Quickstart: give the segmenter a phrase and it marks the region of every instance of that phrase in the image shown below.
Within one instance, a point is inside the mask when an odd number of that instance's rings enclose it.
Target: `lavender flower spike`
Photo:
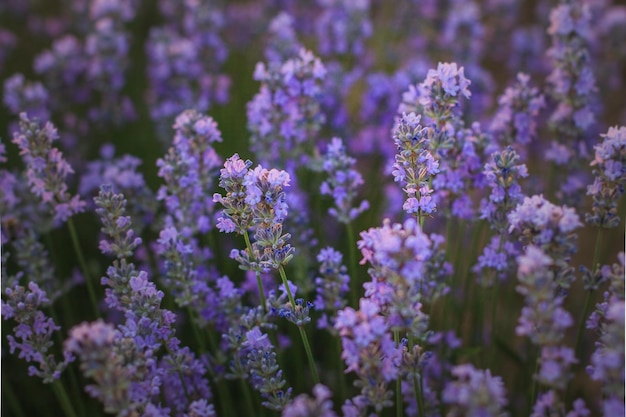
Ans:
[[[18,356],[28,362],[32,362],[37,365],[30,365],[28,369],[29,375],[41,377],[44,383],[51,383],[60,378],[62,372],[74,358],[71,354],[66,353],[63,360],[58,362],[50,351],[53,345],[52,338],[54,332],[61,329],[51,318],[45,316],[41,309],[51,304],[44,291],[42,291],[36,283],[30,282],[27,288],[17,285],[12,288],[6,288],[3,292],[4,299],[0,301],[0,310],[4,320],[14,319],[17,324],[15,328],[15,336],[7,335],[10,353],[14,353],[16,349],[20,352]]]
[[[608,132],[602,135],[604,141],[595,147],[595,158],[591,163],[595,177],[593,184],[587,187],[587,195],[593,196],[593,205],[592,212],[586,214],[585,218],[588,223],[600,227],[608,228],[617,227],[620,219],[617,215],[618,203],[626,185],[626,127],[616,127],[609,128]]]
[[[337,414],[333,410],[333,405],[331,399],[331,391],[325,386],[321,384],[317,384],[313,388],[314,399],[305,394],[302,394],[297,397],[283,409],[282,417],[337,417]]]
[[[410,214],[415,213],[421,223],[423,217],[436,211],[436,205],[431,195],[433,190],[429,187],[433,177],[439,172],[439,162],[435,160],[429,149],[429,142],[427,130],[420,125],[421,116],[414,113],[403,113],[401,118],[396,124],[393,130],[393,138],[397,148],[393,170],[394,181],[399,182],[407,196],[403,209]]]
[[[329,209],[329,214],[334,217],[340,222],[346,224],[355,219],[360,213],[369,208],[369,204],[365,199],[360,203],[358,207],[354,207],[354,200],[356,197],[356,188],[363,184],[363,179],[359,172],[352,168],[357,161],[353,158],[349,157],[346,153],[346,149],[341,139],[335,137],[328,146],[326,153],[323,158],[323,169],[328,175],[328,179],[321,184],[320,190],[322,195],[330,195],[334,198],[335,206]]]
[[[20,117],[20,132],[15,132],[13,142],[20,147],[20,153],[27,167],[27,175],[29,184],[33,193],[38,196],[53,214],[56,223],[61,224],[73,215],[82,211],[85,204],[77,195],[72,197],[69,193],[66,182],[66,177],[73,172],[71,166],[67,163],[62,154],[57,148],[53,147],[53,142],[59,138],[56,129],[49,121],[42,127],[37,119],[30,120],[25,112]]]
[[[442,401],[450,406],[450,410],[446,416],[470,416],[493,417],[503,417],[508,415],[503,409],[507,403],[504,386],[500,377],[493,377],[489,370],[477,370],[470,364],[463,364],[453,368],[451,372],[455,379],[449,382],[442,394]]]

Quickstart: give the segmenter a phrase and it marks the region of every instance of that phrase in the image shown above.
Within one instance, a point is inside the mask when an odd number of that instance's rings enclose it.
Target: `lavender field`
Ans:
[[[626,135],[626,2],[617,0],[236,0],[1,0],[0,5],[0,181],[2,318],[1,411],[3,417],[57,416],[182,417],[363,417],[367,416],[474,417],[620,417],[625,415],[625,299]]]

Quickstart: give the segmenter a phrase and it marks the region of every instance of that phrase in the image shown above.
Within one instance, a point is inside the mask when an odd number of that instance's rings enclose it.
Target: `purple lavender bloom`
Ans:
[[[345,297],[349,289],[349,282],[350,278],[347,274],[347,268],[342,263],[342,254],[331,247],[328,247],[321,250],[316,259],[320,264],[319,270],[320,276],[315,279],[315,283],[317,287],[317,293],[315,301],[315,308],[319,311],[323,311],[321,318],[317,320],[318,328],[325,328],[332,331],[336,318],[336,312],[340,309],[345,307],[347,302]]]
[[[114,413],[129,412],[133,409],[129,396],[129,386],[128,382],[131,378],[132,369],[125,367],[123,352],[119,351],[121,334],[110,324],[99,320],[92,323],[83,323],[71,329],[64,347],[65,351],[78,357],[81,363],[80,367],[86,377],[93,379],[95,384],[86,385],[85,389],[91,396],[101,401],[105,412]]]
[[[275,63],[268,66],[258,62],[254,74],[254,79],[262,83],[259,92],[247,105],[248,127],[251,134],[251,149],[263,164],[286,167],[287,161],[294,163],[306,162],[313,154],[314,142],[325,118],[320,111],[322,95],[321,84],[326,72],[322,62],[309,51],[302,49],[297,56],[279,64]]]
[[[166,226],[176,226],[185,237],[189,238],[197,233],[206,233],[212,228],[211,219],[213,215],[213,200],[210,195],[213,187],[213,180],[222,161],[213,148],[213,143],[222,141],[221,134],[212,118],[204,116],[193,110],[187,110],[178,116],[174,125],[176,132],[173,145],[169,150],[165,158],[157,161],[159,169],[158,175],[164,180],[165,184],[161,186],[157,194],[157,199],[165,201],[167,213]]]
[[[293,26],[295,21],[291,15],[283,11],[273,18],[269,25],[269,39],[265,51],[265,56],[269,63],[275,63],[279,65],[289,59],[297,57],[299,51],[301,50],[302,46],[298,40]]]
[[[442,129],[455,118],[453,111],[458,105],[460,96],[470,98],[471,94],[469,90],[470,81],[464,76],[464,67],[457,67],[457,63],[439,63],[436,69],[430,69],[424,82],[419,85],[419,92],[418,103],[422,106],[424,116],[428,117],[437,128]]]
[[[246,197],[246,188],[243,183],[244,179],[248,172],[252,162],[248,160],[245,161],[240,158],[238,154],[235,154],[225,161],[224,166],[220,171],[219,186],[225,190],[226,194],[223,196],[217,193],[213,194],[213,201],[221,204],[224,208],[217,220],[217,227],[221,232],[230,233],[236,232],[243,235],[252,225],[253,220],[252,209],[245,201]]]
[[[509,276],[509,272],[514,271],[517,265],[515,261],[516,257],[520,255],[520,249],[512,242],[506,241],[500,236],[493,236],[488,245],[484,249],[482,254],[478,256],[478,261],[471,270],[476,274],[479,282],[483,285],[489,286],[493,284],[494,276],[486,271],[495,271],[498,279],[504,279]]]
[[[397,150],[393,167],[394,182],[400,182],[407,197],[402,209],[410,214],[415,213],[420,222],[423,217],[436,211],[436,205],[431,195],[433,190],[429,186],[434,176],[439,173],[439,162],[435,160],[429,149],[429,141],[426,128],[420,126],[421,116],[414,113],[404,113],[393,129],[393,137]]]
[[[372,23],[369,18],[370,6],[370,0],[349,1],[343,0],[318,0],[317,3],[323,8],[315,22],[315,26],[320,53],[325,56],[334,54],[339,55],[348,55],[361,56],[365,51],[365,42],[373,33]]]
[[[129,349],[134,353],[135,361],[128,366],[139,367],[141,372],[133,372],[130,382],[129,395],[131,402],[139,407],[144,407],[152,403],[152,399],[163,389],[171,407],[180,412],[184,411],[191,401],[210,396],[210,391],[205,377],[206,369],[187,348],[180,347],[180,342],[174,335],[175,314],[160,307],[164,295],[149,278],[145,271],[137,271],[132,263],[128,261],[140,241],[130,227],[131,219],[125,215],[126,200],[122,194],[114,194],[109,187],[104,187],[95,201],[103,224],[103,231],[109,236],[110,241],[102,240],[101,247],[106,252],[115,254],[117,258],[107,272],[107,277],[102,277],[102,284],[107,286],[105,300],[110,307],[115,308],[124,313],[125,321],[118,329],[125,340],[133,342]],[[157,362],[156,354],[163,345],[167,347],[168,354],[162,358],[162,364]],[[180,394],[185,391],[194,393],[189,396]],[[188,389],[181,389],[184,385]]]
[[[544,97],[539,92],[537,88],[529,85],[530,78],[527,74],[521,73],[517,73],[517,83],[512,87],[508,87],[498,101],[499,107],[497,113],[494,115],[490,130],[495,137],[501,142],[507,145],[527,145],[536,136],[537,124],[537,117],[541,109],[545,106]]]
[[[242,346],[246,354],[244,366],[248,369],[250,381],[254,388],[260,392],[263,399],[262,405],[274,411],[280,411],[288,404],[291,394],[292,388],[284,389],[286,382],[283,378],[282,373],[277,362],[275,353],[272,344],[269,340],[267,334],[262,333],[258,327],[256,327],[246,333],[246,339]]]
[[[150,81],[149,100],[153,103],[151,107],[151,117],[160,124],[161,133],[165,135],[166,127],[174,116],[187,109],[195,109],[200,112],[205,112],[216,102],[220,103],[227,101],[227,92],[230,82],[228,78],[215,72],[206,66],[214,62],[214,56],[204,48],[201,43],[202,39],[181,34],[171,27],[159,27],[151,30],[146,46],[148,57],[148,77]],[[195,18],[192,11],[189,18]]]
[[[318,384],[313,387],[313,393],[315,397],[313,398],[305,394],[297,395],[283,410],[282,417],[337,417],[337,414],[333,410],[333,406],[331,398],[332,393],[327,387],[321,384]]]
[[[484,165],[484,172],[486,183],[491,189],[491,193],[487,199],[483,199],[481,203],[481,219],[486,219],[489,221],[491,228],[501,234],[505,233],[508,224],[507,217],[508,213],[521,202],[524,196],[518,182],[520,178],[525,178],[529,175],[525,164],[515,164],[521,158],[510,146],[500,152],[496,152],[491,155],[491,161]]]
[[[534,343],[540,346],[556,346],[564,337],[564,331],[574,323],[571,315],[562,307],[563,301],[563,296],[554,296],[558,286],[551,268],[555,261],[537,246],[529,245],[517,259],[518,263],[518,277],[520,284],[516,289],[525,297],[526,305],[523,310],[516,330],[516,334],[529,336]]]
[[[326,153],[323,157],[323,169],[328,175],[328,179],[321,184],[320,191],[322,195],[330,195],[334,198],[335,206],[329,209],[328,213],[342,223],[348,224],[369,207],[369,203],[365,200],[360,203],[358,207],[354,207],[354,200],[356,197],[356,188],[363,184],[363,179],[359,172],[352,168],[357,160],[348,156],[344,145],[341,139],[337,138],[333,138],[327,149]]]
[[[79,39],[71,35],[66,35],[54,41],[50,50],[46,50],[35,58],[34,65],[35,72],[43,76],[45,85],[48,90],[52,108],[61,110],[67,108],[68,102],[74,104],[85,104],[89,99],[93,91],[86,78],[89,63],[84,50],[84,46]],[[62,101],[59,97],[63,97]]]
[[[535,245],[543,251],[553,260],[556,271],[555,279],[561,289],[567,289],[575,278],[570,263],[571,256],[576,252],[576,235],[573,231],[582,225],[579,218],[574,209],[564,206],[557,206],[544,199],[542,195],[535,195],[531,197],[525,197],[522,203],[518,204],[516,208],[508,214],[508,218],[510,225],[509,230],[525,245]]]
[[[52,338],[55,331],[60,330],[60,326],[56,325],[54,321],[45,315],[41,310],[50,305],[50,301],[43,290],[34,282],[29,282],[28,288],[18,285],[5,288],[3,292],[3,298],[0,302],[2,317],[6,320],[12,319],[18,324],[14,329],[14,335],[7,335],[10,353],[14,354],[15,350],[19,351],[19,358],[23,359],[28,363],[34,363],[28,367],[28,375],[41,377],[44,383],[51,383],[59,379],[63,371],[74,359],[71,354],[65,354],[63,360],[58,361],[50,351],[53,346]]]
[[[616,410],[624,411],[624,327],[625,321],[624,300],[618,296],[609,300],[606,310],[605,321],[601,327],[601,336],[596,349],[591,358],[591,364],[588,370],[593,380],[602,382],[603,406],[605,413]],[[623,272],[621,277],[623,286]],[[623,297],[623,292],[619,295]]]
[[[602,135],[603,142],[595,146],[595,158],[590,165],[594,167],[593,173],[595,177],[593,183],[587,187],[587,195],[593,196],[593,207],[591,213],[586,213],[585,218],[588,223],[600,227],[608,228],[617,227],[620,219],[617,215],[618,202],[623,193],[626,182],[626,127],[611,127],[606,134]]]
[[[442,401],[450,406],[447,416],[498,417],[505,415],[504,408],[507,404],[505,393],[504,385],[500,377],[492,377],[490,370],[477,370],[470,364],[465,364],[454,367],[451,372],[455,379],[447,384],[442,394]]]
[[[595,77],[591,68],[591,58],[586,45],[589,35],[591,18],[588,5],[578,1],[563,1],[551,11],[548,32],[552,37],[552,47],[548,51],[548,56],[552,59],[554,68],[547,80],[551,88],[551,94],[557,103],[557,107],[551,115],[550,123],[557,136],[563,139],[560,143],[572,149],[578,149],[566,163],[564,173],[568,176],[567,185],[562,191],[564,196],[575,201],[585,185],[585,179],[581,171],[581,166],[587,157],[589,146],[588,132],[595,122],[594,110],[592,106],[595,99],[596,91]],[[559,165],[563,165],[558,159],[550,159]]]
[[[387,218],[381,228],[371,228],[365,232],[361,232],[361,239],[357,244],[363,255],[362,264],[368,262],[372,265],[368,272],[372,278],[371,282],[364,284],[366,296],[386,311],[389,316],[389,325],[395,329],[409,332],[412,336],[419,337],[423,336],[428,318],[421,310],[421,303],[431,303],[439,296],[446,292],[445,281],[448,277],[451,267],[445,264],[439,253],[441,237],[434,235],[429,236],[424,233],[415,219],[411,218],[400,224],[391,224]],[[433,272],[435,265],[439,266],[439,271]]]
[[[40,82],[27,82],[23,74],[16,74],[4,80],[3,97],[3,102],[13,114],[27,113],[32,117],[42,120],[48,120],[51,116],[47,105],[49,100],[48,91]]]
[[[19,146],[21,155],[27,167],[27,178],[32,192],[37,195],[52,214],[57,225],[64,223],[67,219],[83,210],[85,203],[76,195],[72,197],[69,193],[65,178],[74,172],[61,153],[52,143],[59,138],[54,126],[49,121],[42,127],[37,119],[31,120],[24,112],[20,116],[20,132],[15,132],[13,142]]]
[[[268,170],[259,165],[252,170],[247,170],[247,164],[242,164],[234,157],[230,160],[229,166],[236,164],[240,174],[245,170],[244,178],[238,177],[245,190],[236,198],[241,198],[243,207],[234,209],[251,217],[251,222],[245,226],[254,228],[254,241],[251,254],[248,247],[244,250],[233,250],[230,255],[239,262],[241,268],[254,270],[260,272],[267,272],[287,263],[292,259],[294,250],[288,242],[291,236],[288,232],[283,235],[283,223],[287,216],[288,208],[284,188],[290,186],[290,176],[286,171],[274,169]],[[220,181],[228,187],[228,180],[229,170],[225,164]],[[230,203],[228,194],[225,198],[216,193],[214,199],[223,203],[227,208]],[[247,233],[247,229],[239,229]],[[235,171],[234,175],[240,175]],[[229,215],[225,209],[225,215]]]
[[[389,327],[384,317],[380,315],[380,309],[377,304],[366,298],[361,298],[359,311],[356,311],[349,306],[338,312],[335,328],[339,331],[343,347],[342,356],[347,366],[346,372],[355,372],[360,381],[361,395],[364,407],[373,407],[376,413],[380,413],[383,409],[392,405],[392,393],[387,387],[389,383],[398,377],[401,357],[401,351],[396,347],[389,334]]]

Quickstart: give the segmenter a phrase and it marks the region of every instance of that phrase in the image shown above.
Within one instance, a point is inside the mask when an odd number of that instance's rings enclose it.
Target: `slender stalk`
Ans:
[[[72,218],[70,217],[67,222],[71,237],[72,241],[78,260],[80,266],[82,270],[85,280],[89,296],[95,316],[98,318],[100,317],[100,313],[98,309],[98,303],[95,290],[93,284],[87,265],[85,261],[78,237]]]
[[[308,338],[303,326],[298,326],[299,331],[301,336],[308,360],[310,369],[314,383],[314,384],[318,384],[320,382],[311,349]],[[286,290],[289,300],[294,311],[296,311],[296,305],[295,300],[291,292],[283,266],[282,265],[278,268],[281,278],[282,282]]]
[[[2,374],[2,393],[5,400],[9,405],[9,407],[15,417],[25,417],[25,414],[18,400],[18,397],[13,390],[13,386],[7,379],[4,372]]]
[[[575,355],[580,361],[581,349],[582,349],[581,340],[589,312],[593,290],[589,289],[586,293],[583,311],[579,321],[575,342]],[[597,270],[600,257],[603,233],[604,229],[600,227],[597,234],[596,239],[593,262],[591,266],[592,276],[594,276]]]
[[[399,372],[395,382],[396,387],[395,391],[396,411],[396,417],[403,417],[403,407],[401,387],[402,380],[402,376]],[[398,347],[400,343],[399,330],[394,330],[393,332],[395,345]]]
[[[71,389],[73,396],[78,399],[78,404],[80,415],[85,415],[85,409],[82,398],[80,389],[75,371],[72,366],[68,366],[66,369],[69,374]],[[51,306],[47,309],[50,311],[50,315],[56,324],[60,324],[58,316],[55,309]],[[55,332],[55,336],[56,342],[58,346],[63,346],[63,341],[59,332]],[[62,303],[65,304],[70,304],[68,303]]]
[[[413,376],[413,386],[414,394],[418,407],[419,415],[424,417],[425,413],[425,409],[423,396],[423,392],[420,380],[421,377],[414,373]],[[414,341],[414,337],[411,335],[409,335],[408,340],[408,347],[411,352],[415,344]]]
[[[349,268],[351,297],[351,303],[353,307],[358,306],[358,287],[359,281],[357,276],[356,243],[354,236],[353,228],[351,223],[346,223],[347,236],[349,253]]]
[[[254,408],[253,402],[249,388],[245,380],[244,379],[240,379],[240,381],[242,385],[242,390],[244,394],[246,407],[247,409],[247,415],[252,416],[256,415],[258,413],[255,413]]]
[[[347,397],[346,388],[346,379],[344,369],[344,365],[343,361],[341,357],[342,349],[341,340],[339,337],[335,337],[337,354],[335,356],[338,361],[337,365],[337,369],[339,369],[339,400],[338,398],[340,404],[343,404]]]
[[[77,417],[77,414],[75,412],[63,385],[59,380],[55,380],[52,384],[52,386],[56,396],[60,403],[66,417]]]
[[[199,351],[201,354],[206,352],[206,346],[203,338],[197,325],[197,316],[191,307],[187,304],[187,310],[191,324],[192,330],[197,343],[198,343]]]
[[[262,307],[263,307],[264,314],[267,314],[267,308],[263,285],[261,278],[260,272],[256,270],[256,277],[258,288],[259,293]],[[244,234],[245,243],[251,257],[253,256],[253,251],[250,239],[247,231],[245,231]]]

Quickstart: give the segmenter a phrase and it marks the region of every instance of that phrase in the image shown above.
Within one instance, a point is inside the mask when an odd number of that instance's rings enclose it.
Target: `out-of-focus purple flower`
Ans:
[[[504,408],[507,404],[504,385],[501,378],[492,376],[490,370],[480,370],[476,369],[470,364],[465,364],[454,367],[451,371],[454,379],[447,384],[442,394],[442,399],[444,403],[448,404],[450,408],[447,415],[452,416],[498,417],[503,415]]]
[[[524,245],[535,245],[547,254],[554,262],[556,269],[555,279],[561,289],[567,289],[575,278],[570,263],[571,256],[577,251],[576,242],[577,235],[573,232],[582,225],[574,209],[566,206],[557,206],[549,202],[542,195],[536,195],[529,197],[525,197],[522,203],[518,204],[516,208],[509,213],[508,218],[510,224],[509,229]]]
[[[335,320],[336,314],[338,310],[345,307],[347,302],[345,296],[349,290],[349,282],[350,278],[347,274],[347,269],[342,263],[342,254],[329,246],[321,250],[316,259],[320,264],[319,270],[320,276],[315,279],[315,283],[317,287],[317,295],[315,301],[315,309],[323,312],[321,318],[317,320],[318,327],[332,330]]]
[[[265,51],[265,56],[270,64],[273,63],[279,64],[297,56],[302,47],[298,40],[293,26],[295,21],[292,16],[283,11],[273,18],[269,25],[269,39]]]
[[[328,179],[321,184],[320,190],[322,195],[331,195],[334,199],[335,207],[329,209],[329,214],[338,219],[339,222],[347,224],[353,220],[361,213],[369,207],[369,203],[365,199],[360,203],[358,207],[354,207],[354,200],[356,197],[356,188],[363,184],[363,179],[359,172],[353,169],[356,160],[348,156],[344,145],[341,139],[337,138],[333,138],[326,151],[323,157],[322,168],[328,175]]]
[[[21,155],[27,167],[27,178],[32,192],[39,197],[53,215],[57,225],[64,223],[67,219],[83,210],[85,203],[76,195],[72,197],[69,193],[65,178],[74,171],[66,161],[60,151],[53,146],[53,142],[59,138],[54,126],[49,121],[42,127],[38,119],[31,120],[24,112],[20,116],[20,132],[15,132],[13,142],[19,146]]]
[[[380,313],[380,309],[377,304],[366,298],[361,298],[359,311],[356,311],[349,306],[338,312],[335,327],[340,333],[342,344],[342,356],[347,366],[346,372],[355,372],[360,382],[363,405],[373,407],[378,414],[385,408],[394,404],[391,400],[392,392],[387,388],[388,384],[398,376],[401,357],[401,352],[391,338],[387,322]]]
[[[594,381],[600,381],[602,385],[603,401],[603,408],[605,412],[615,409],[620,410],[624,409],[624,330],[625,320],[624,299],[617,297],[609,299],[606,310],[605,320],[601,327],[601,335],[596,349],[591,358],[591,364],[587,369]]]
[[[211,221],[213,213],[213,200],[210,193],[213,188],[213,180],[222,161],[213,148],[213,143],[222,141],[221,134],[212,118],[203,115],[193,110],[187,110],[178,116],[174,125],[176,132],[173,145],[164,158],[157,161],[159,169],[159,176],[164,179],[165,184],[161,186],[156,199],[165,201],[167,213],[166,226],[174,226],[188,239],[197,233],[206,233],[212,228]]]
[[[491,228],[497,231],[501,234],[505,232],[508,225],[507,216],[509,212],[521,202],[524,196],[518,183],[519,179],[528,177],[528,171],[525,164],[516,164],[520,158],[518,154],[509,146],[505,150],[491,154],[491,160],[485,166],[484,172],[486,183],[491,189],[491,193],[488,198],[481,201],[481,219],[486,219],[489,221]]]
[[[333,410],[333,406],[331,398],[331,391],[325,386],[321,384],[317,384],[313,388],[314,399],[305,394],[298,395],[283,410],[282,417],[309,417],[313,416],[320,417],[337,417],[337,414]]]
[[[254,79],[261,82],[260,90],[247,105],[248,128],[251,133],[251,149],[262,164],[288,168],[287,162],[298,164],[307,161],[313,154],[315,140],[325,117],[320,111],[322,93],[321,84],[326,72],[322,63],[312,52],[302,49],[297,56],[281,63],[271,63],[267,66],[258,62],[254,74]]]
[[[3,102],[13,114],[27,113],[32,117],[41,120],[47,120],[51,117],[48,107],[48,92],[44,85],[39,82],[27,82],[23,74],[18,73],[8,78],[4,81],[3,96]]]
[[[580,1],[563,0],[550,13],[551,24],[547,31],[552,37],[552,46],[547,52],[553,63],[553,70],[547,79],[550,86],[550,94],[558,104],[550,118],[550,124],[552,129],[560,139],[558,143],[563,144],[574,151],[572,157],[564,164],[555,158],[550,160],[567,168],[561,171],[568,180],[568,186],[559,191],[573,203],[579,199],[580,191],[584,188],[586,179],[582,173],[581,166],[587,158],[588,150],[590,146],[588,133],[595,122],[595,111],[593,107],[597,90],[591,64],[591,58],[586,44],[589,37],[591,18],[588,5]],[[576,182],[576,178],[584,178]]]
[[[490,130],[498,140],[506,145],[527,145],[535,137],[537,128],[537,117],[541,109],[545,106],[544,97],[539,92],[537,88],[529,85],[530,78],[527,74],[521,73],[517,73],[517,82],[513,87],[508,87],[498,101],[499,107],[493,118]]]
[[[0,310],[4,320],[13,319],[17,324],[12,334],[7,335],[10,353],[14,354],[15,350],[19,351],[19,358],[23,359],[28,363],[34,363],[28,367],[28,375],[41,377],[44,383],[51,383],[59,379],[63,371],[74,359],[71,354],[65,354],[63,360],[58,361],[50,351],[54,344],[52,340],[54,332],[60,330],[59,326],[50,318],[45,315],[41,310],[50,305],[50,301],[43,290],[34,282],[29,282],[28,288],[18,285],[5,288],[2,293],[3,298],[0,302]]]
[[[315,21],[315,26],[320,53],[325,56],[334,54],[339,55],[348,55],[361,56],[365,51],[365,41],[371,36],[373,31],[372,24],[369,18],[370,6],[370,0],[318,0],[317,2],[323,9]]]
[[[626,127],[611,127],[606,134],[602,135],[603,140],[600,144],[595,146],[595,158],[590,165],[594,167],[593,173],[595,177],[593,183],[587,187],[587,195],[593,196],[593,205],[592,212],[585,215],[586,221],[595,226],[607,228],[617,227],[620,219],[617,213],[618,203],[626,184]]]
[[[387,218],[381,228],[373,228],[361,233],[361,239],[357,244],[363,255],[362,263],[369,262],[371,267],[368,271],[372,278],[371,282],[364,284],[366,297],[386,311],[390,328],[407,333],[413,337],[422,337],[427,327],[428,317],[421,310],[423,302],[431,302],[446,291],[445,280],[448,276],[437,274],[427,274],[427,269],[437,245],[423,232],[415,219],[411,218],[400,224],[391,224]]]
[[[151,117],[161,125],[162,134],[165,135],[166,128],[174,117],[186,109],[195,109],[199,112],[206,112],[215,102],[220,103],[227,101],[227,92],[230,82],[229,78],[207,67],[220,61],[215,61],[215,56],[201,45],[202,38],[195,38],[189,35],[183,35],[175,29],[170,27],[158,27],[151,30],[146,46],[148,57],[148,77],[150,82],[149,99],[151,103]],[[196,18],[191,13],[189,18]]]
[[[81,363],[80,367],[86,377],[93,379],[94,383],[86,386],[86,391],[93,397],[101,401],[106,412],[115,413],[129,411],[133,408],[129,396],[129,386],[128,382],[131,378],[132,369],[125,368],[123,353],[118,351],[121,334],[110,324],[99,320],[92,323],[83,323],[72,328],[64,347],[65,351],[78,357]]]

